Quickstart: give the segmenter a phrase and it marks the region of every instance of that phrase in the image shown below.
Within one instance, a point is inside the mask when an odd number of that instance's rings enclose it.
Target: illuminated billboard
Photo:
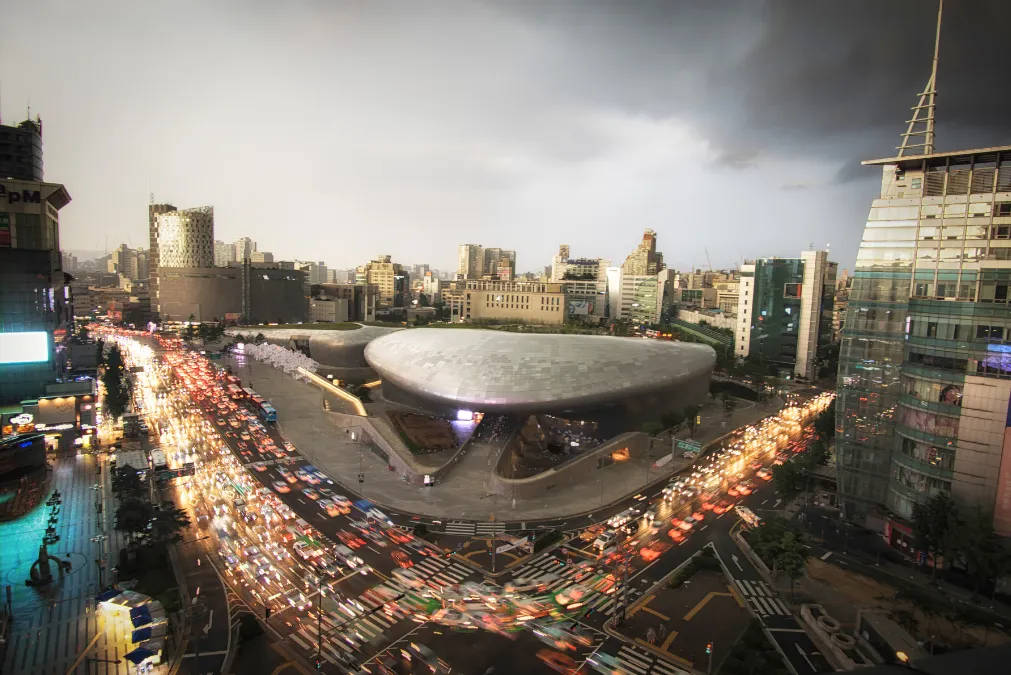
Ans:
[[[46,331],[27,331],[25,332],[8,332],[0,333],[0,364],[47,362],[49,358],[49,337]]]

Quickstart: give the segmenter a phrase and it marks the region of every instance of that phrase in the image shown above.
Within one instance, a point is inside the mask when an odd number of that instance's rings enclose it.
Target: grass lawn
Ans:
[[[338,322],[334,323],[320,322],[315,323],[291,324],[282,324],[270,326],[237,326],[234,330],[241,331],[256,331],[276,329],[293,329],[316,330],[356,330],[362,327],[360,324],[353,322]]]

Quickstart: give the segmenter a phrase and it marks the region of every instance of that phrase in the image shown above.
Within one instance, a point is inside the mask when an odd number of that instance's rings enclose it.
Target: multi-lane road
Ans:
[[[572,536],[565,544],[511,569],[510,577],[531,586],[520,591],[487,582],[480,572],[396,526],[339,483],[353,477],[329,477],[315,469],[267,423],[258,418],[256,405],[227,393],[227,384],[205,358],[175,341],[133,337],[122,339],[129,365],[144,367],[136,377],[138,396],[171,464],[195,463],[193,479],[177,479],[179,496],[205,535],[184,548],[184,555],[214,569],[231,592],[230,614],[247,609],[265,622],[270,633],[311,665],[319,657],[324,672],[400,672],[446,666],[457,672],[556,672],[563,669],[591,671],[602,655],[634,675],[685,673],[683,668],[642,647],[621,641],[610,631],[623,602],[631,603],[702,547],[713,545],[735,585],[798,674],[830,670],[784,605],[737,548],[729,533],[739,520],[728,505],[735,501],[756,507],[769,499],[765,481],[753,481],[749,496],[726,496],[726,489],[741,479],[747,455],[730,456],[719,466],[734,474],[721,478],[722,490],[704,495],[710,502],[725,502],[672,540],[668,525],[700,508],[701,495],[664,498],[660,488],[603,512],[601,517],[631,506],[654,513],[656,528],[636,518],[624,543],[600,556],[589,537]],[[789,438],[781,426],[770,427],[777,437],[739,443],[772,457]]]

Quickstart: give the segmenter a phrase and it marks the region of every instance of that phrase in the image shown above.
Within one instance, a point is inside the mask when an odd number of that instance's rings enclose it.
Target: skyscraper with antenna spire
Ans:
[[[841,342],[838,382],[836,453],[839,499],[845,517],[879,529],[896,547],[913,550],[912,509],[940,492],[991,515],[998,534],[1011,535],[1011,235],[1011,145],[937,152],[934,128],[942,10],[939,6],[931,73],[893,156],[862,162],[882,169],[880,197],[872,201],[857,258]]]

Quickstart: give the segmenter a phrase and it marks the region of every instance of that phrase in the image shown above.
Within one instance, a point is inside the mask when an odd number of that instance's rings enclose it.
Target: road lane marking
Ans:
[[[713,591],[709,593],[684,615],[683,620],[687,622],[692,620],[692,619],[713,597],[722,596],[731,596],[731,593]]]

